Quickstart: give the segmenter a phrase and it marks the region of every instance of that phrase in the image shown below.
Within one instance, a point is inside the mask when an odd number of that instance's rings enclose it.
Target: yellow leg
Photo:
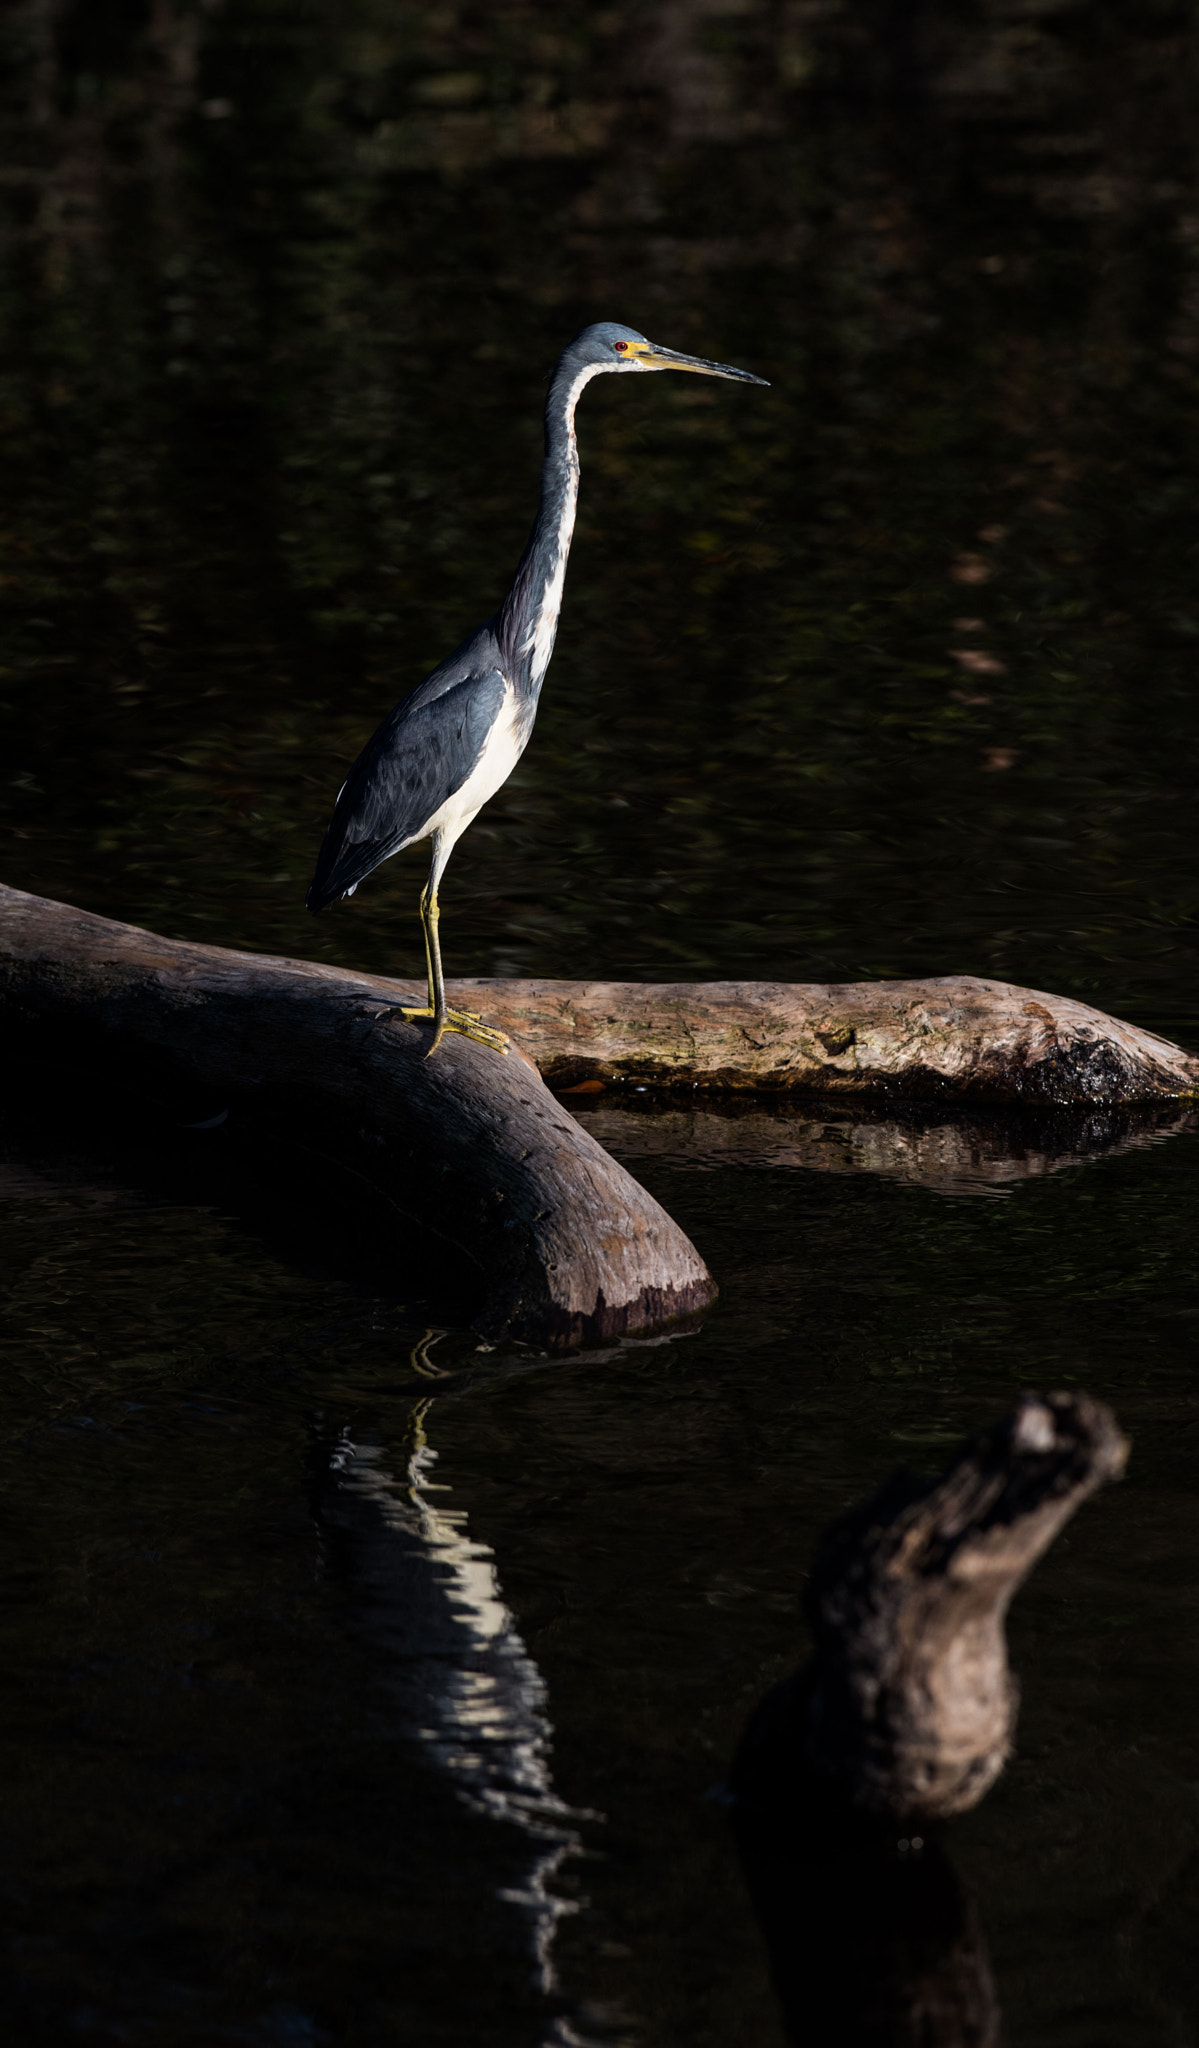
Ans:
[[[432,1057],[448,1029],[506,1053],[509,1042],[506,1034],[483,1024],[478,1014],[449,1008],[446,1002],[438,933],[439,911],[436,889],[427,886],[421,897],[420,912],[425,941],[428,979],[428,1004],[422,1008],[403,1008],[402,1013],[407,1020],[430,1020],[435,1024],[433,1038],[424,1058]]]
[[[429,1356],[430,1348],[447,1334],[445,1330],[436,1328],[427,1328],[423,1336],[414,1346],[410,1354],[410,1364],[413,1370],[428,1378],[436,1378],[449,1376],[448,1372],[434,1363]]]

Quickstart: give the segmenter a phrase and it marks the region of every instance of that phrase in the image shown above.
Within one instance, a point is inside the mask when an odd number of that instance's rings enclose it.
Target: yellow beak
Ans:
[[[648,343],[630,345],[630,352],[644,368],[655,370],[678,370],[767,386],[768,381],[747,372],[706,359],[693,357]]]

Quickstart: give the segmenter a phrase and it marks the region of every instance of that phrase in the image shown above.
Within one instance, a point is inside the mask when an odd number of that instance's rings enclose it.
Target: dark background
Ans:
[[[561,344],[588,319],[607,317],[770,377],[769,394],[666,378],[589,390],[580,419],[585,480],[558,655],[531,752],[454,858],[443,933],[451,972],[801,977],[989,971],[1176,1023],[1192,961],[1196,507],[1192,480],[1199,320],[1194,11],[1183,6],[760,4],[427,7],[388,3],[40,4],[9,12],[5,177],[6,761],[9,881],[175,932],[413,972],[423,854],[414,850],[319,926],[299,906],[342,768],[393,699],[496,605],[534,512],[543,382]]]
[[[1195,8],[1170,5],[733,0],[601,5],[384,5],[381,0],[26,0],[3,20],[2,879],[175,935],[415,974],[419,848],[316,923],[301,898],[343,769],[382,711],[496,605],[534,512],[544,380],[563,342],[598,317],[769,377],[769,391],[664,377],[593,385],[581,406],[582,500],[558,649],[529,753],[455,853],[442,898],[448,972],[800,979],[979,971],[1074,995],[1196,1045],[1194,854],[1199,186]],[[9,1058],[0,1174],[5,1360],[1,1382],[0,1986],[12,2041],[179,2044],[772,2048],[779,2024],[721,1808],[710,1801],[749,1707],[801,1654],[801,1578],[820,1527],[902,1458],[932,1464],[1025,1385],[1085,1386],[1113,1402],[1135,1442],[1128,1480],[1083,1512],[1016,1605],[1012,1636],[1026,1696],[1016,1761],[950,1845],[989,1942],[1010,2048],[1185,2048],[1199,2040],[1197,1309],[1199,1144],[1187,1122],[1000,1129],[879,1127],[851,1171],[798,1168],[766,1116],[738,1149],[699,1120],[597,1124],[691,1233],[723,1287],[697,1336],[559,1363],[479,1353],[461,1305],[342,1252],[357,1223],[344,1188],[309,1178],[278,1207],[221,1137],[182,1140],[145,1102],[43,1083]],[[505,1728],[545,1736],[576,1851],[544,1877],[546,1815],[464,1807],[412,1701],[460,1686],[464,1752],[502,1790]],[[403,1516],[446,1512],[541,1678],[471,1694],[487,1609],[457,1608],[459,1651],[442,1649],[448,1536]],[[395,1514],[346,1533],[332,1474],[345,1439],[378,1451]],[[556,1991],[533,1968],[557,1896]],[[438,1454],[435,1496],[410,1480],[417,1438]]]

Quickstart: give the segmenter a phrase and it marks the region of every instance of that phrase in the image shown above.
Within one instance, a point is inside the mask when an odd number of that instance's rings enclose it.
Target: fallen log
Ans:
[[[788,1788],[793,1803],[815,1798],[907,1831],[969,1811],[993,1784],[1010,1752],[1019,1694],[1008,1667],[1003,1619],[1013,1594],[1074,1511],[1099,1485],[1122,1474],[1129,1448],[1109,1409],[1085,1394],[1024,1395],[1012,1416],[970,1441],[940,1478],[932,1481],[901,1469],[828,1532],[814,1560],[804,1602],[814,1641],[812,1662],[768,1696],[751,1722],[733,1773],[733,1790],[752,1807]]]
[[[531,1062],[515,1047],[505,1056],[453,1034],[427,1063],[428,1030],[383,1007],[397,999],[393,984],[328,968],[179,942],[10,889],[0,888],[0,1011],[18,1036],[60,1034],[57,1058],[104,1069],[117,1061],[162,1064],[213,1091],[222,1112],[249,1129],[289,1129],[307,1146],[347,1162],[394,1213],[400,1235],[429,1231],[456,1246],[479,1276],[483,1299],[474,1324],[489,1339],[518,1339],[554,1350],[658,1328],[704,1308],[717,1292],[701,1258],[671,1217],[554,1101]]]
[[[446,984],[453,1004],[478,1009],[513,1038],[553,1089],[583,1094],[621,1087],[983,1103],[1040,1108],[1176,1102],[1199,1098],[1199,1058],[1155,1034],[1070,999],[969,976],[942,976],[924,980],[830,984],[734,983],[672,984],[462,979]],[[138,931],[0,885],[0,985],[19,998],[33,944],[43,972],[85,914],[92,933]],[[323,979],[328,996],[343,1000],[351,991],[381,1003],[424,1002],[424,989],[373,975],[193,944],[190,956],[235,964],[223,979],[249,996],[282,974],[309,978],[310,996]],[[159,949],[183,943],[154,938]]]
[[[516,1037],[552,1087],[562,1090],[596,1083],[937,1100],[1083,1106],[1199,1096],[1199,1058],[1149,1032],[1070,999],[967,975],[921,980],[826,984],[716,982],[699,985],[469,979],[450,984],[454,1002],[484,1009],[489,1019]]]

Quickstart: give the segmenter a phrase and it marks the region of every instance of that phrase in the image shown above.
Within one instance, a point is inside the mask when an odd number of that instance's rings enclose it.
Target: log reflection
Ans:
[[[753,1793],[739,1797],[734,1826],[747,1885],[765,1939],[787,2038],[808,2048],[998,2048],[1001,2036],[1000,2012],[979,1914],[936,1833],[910,1837],[811,1803],[778,1801],[777,1788],[759,1778]],[[751,1768],[741,1765],[742,1786],[752,1781]]]
[[[1020,1183],[1163,1143],[1197,1128],[1199,1112],[1180,1105],[1009,1113],[985,1109],[963,1110],[914,1104],[900,1111],[836,1104],[729,1101],[700,1108],[650,1100],[639,1106],[603,1100],[593,1109],[571,1100],[571,1112],[622,1164],[654,1159],[691,1170],[787,1168],[837,1175],[870,1174],[954,1196],[1002,1197]]]

